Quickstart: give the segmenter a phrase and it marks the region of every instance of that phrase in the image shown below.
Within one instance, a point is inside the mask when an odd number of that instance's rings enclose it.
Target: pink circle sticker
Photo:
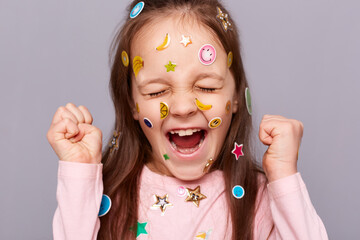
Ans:
[[[214,47],[210,44],[205,44],[200,48],[198,56],[201,63],[205,65],[210,65],[215,62],[216,56],[216,51]]]
[[[186,192],[185,187],[181,186],[178,188],[178,196],[182,197],[186,195]]]

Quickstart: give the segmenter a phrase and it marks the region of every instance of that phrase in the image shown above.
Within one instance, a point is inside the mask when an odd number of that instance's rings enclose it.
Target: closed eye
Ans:
[[[148,94],[150,97],[154,97],[162,95],[165,91],[164,89],[163,91],[161,91],[153,93]]]
[[[215,88],[205,88],[199,87],[197,88],[204,92],[213,92],[217,89]]]

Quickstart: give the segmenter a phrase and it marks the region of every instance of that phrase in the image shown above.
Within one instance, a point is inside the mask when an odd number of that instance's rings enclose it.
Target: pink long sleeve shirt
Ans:
[[[152,239],[156,240],[169,239],[190,239],[226,240],[231,238],[231,221],[226,201],[223,175],[221,171],[214,171],[195,181],[182,181],[175,178],[160,175],[150,171],[145,165],[141,175],[139,215],[138,220],[137,239]],[[306,187],[299,173],[273,182],[265,186],[265,191],[259,191],[256,204],[258,209],[255,217],[254,234],[254,239],[264,240],[269,239],[328,239],[326,231],[310,200]],[[103,191],[102,174],[102,164],[92,164],[74,163],[59,161],[57,196],[58,205],[53,220],[53,232],[55,240],[60,239],[96,239],[100,224],[98,216]],[[188,199],[188,191],[194,190],[200,185],[200,191],[195,193],[200,197],[199,193],[206,197],[197,202],[192,199]]]

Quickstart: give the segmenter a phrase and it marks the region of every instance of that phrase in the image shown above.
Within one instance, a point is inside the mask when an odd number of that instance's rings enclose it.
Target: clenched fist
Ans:
[[[265,145],[269,146],[263,157],[263,168],[270,183],[271,182],[276,180],[297,173],[297,165],[298,153],[303,133],[303,125],[300,121],[292,119],[288,119],[284,117],[276,115],[265,115],[260,123],[259,134],[260,141]]]
[[[92,125],[93,120],[91,115],[87,108],[83,106],[76,107],[73,103],[69,103],[64,107],[59,107],[54,116],[49,130],[47,134],[47,139],[60,160],[73,162],[88,163],[101,163],[102,138],[102,134],[99,129]]]

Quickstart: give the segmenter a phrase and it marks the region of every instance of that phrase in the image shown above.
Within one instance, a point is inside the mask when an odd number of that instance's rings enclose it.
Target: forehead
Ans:
[[[143,58],[144,63],[144,67],[139,73],[136,81],[140,81],[145,77],[151,74],[167,74],[165,66],[170,61],[176,64],[175,73],[184,74],[189,74],[195,71],[214,71],[225,76],[227,68],[226,62],[227,58],[227,54],[216,35],[208,28],[204,26],[192,18],[184,19],[176,16],[172,17],[157,18],[143,27],[140,32],[136,34],[132,43],[131,54],[132,58],[139,56]],[[216,59],[214,63],[208,66],[201,64],[198,57],[199,49],[206,44],[211,44],[216,49]],[[167,34],[170,38],[170,43],[167,48],[161,51],[155,49],[162,44]],[[185,47],[181,42],[182,36],[191,37],[192,43]]]

